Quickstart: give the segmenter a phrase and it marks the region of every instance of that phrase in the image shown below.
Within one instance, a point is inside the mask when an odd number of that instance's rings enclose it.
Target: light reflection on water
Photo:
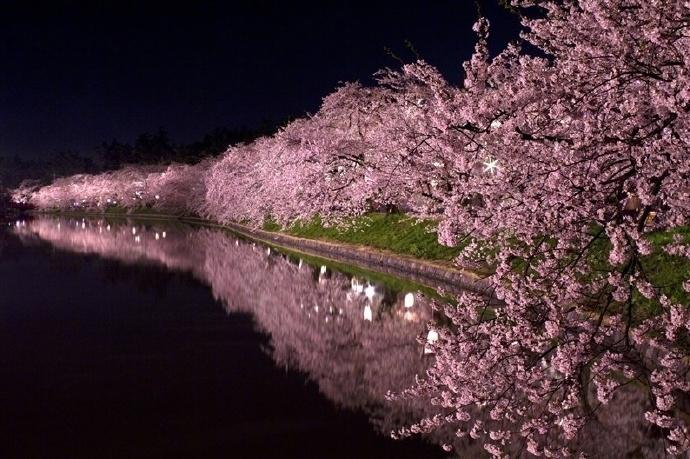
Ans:
[[[276,365],[301,371],[317,384],[321,393],[338,406],[366,412],[377,429],[387,432],[436,412],[427,400],[386,401],[386,393],[409,387],[416,378],[423,375],[433,356],[433,345],[441,338],[433,325],[434,313],[429,299],[419,292],[408,290],[401,291],[367,279],[347,275],[321,264],[313,265],[300,258],[239,239],[224,231],[209,228],[120,220],[38,218],[30,221],[17,221],[12,227],[13,232],[28,241],[38,239],[48,242],[54,247],[76,253],[92,254],[126,263],[154,263],[170,270],[187,272],[210,287],[215,298],[221,302],[228,313],[250,313],[259,328],[270,336],[270,354]],[[585,447],[599,457],[621,457],[629,453],[654,457],[663,447],[655,434],[639,421],[646,402],[633,390],[624,393],[585,431],[591,443]],[[481,445],[467,438],[457,439],[450,430],[434,433],[434,441],[440,443],[452,442],[462,458],[484,456]]]
[[[312,265],[297,257],[286,255],[270,248],[258,249],[257,244],[238,239],[224,231],[200,227],[180,226],[119,220],[47,218],[43,217],[20,223],[14,229],[16,234],[28,241],[37,238],[59,249],[84,254],[92,254],[126,263],[155,263],[171,270],[188,272],[211,288],[214,297],[222,303],[228,313],[250,313],[260,329],[270,336],[270,353],[277,365],[302,371],[315,381],[324,395],[340,406],[369,412],[373,424],[386,433],[427,413],[421,403],[385,401],[386,392],[404,389],[423,374],[430,360],[424,343],[432,314],[431,301],[416,291],[397,291],[386,285],[335,271],[325,265]]]

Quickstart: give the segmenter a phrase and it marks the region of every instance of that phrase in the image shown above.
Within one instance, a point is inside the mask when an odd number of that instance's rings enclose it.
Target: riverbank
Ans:
[[[372,247],[342,242],[328,241],[295,236],[282,232],[253,228],[236,223],[223,224],[198,217],[168,214],[145,209],[129,212],[111,212],[67,211],[35,212],[46,214],[99,217],[118,217],[178,221],[226,229],[241,236],[274,246],[285,248],[289,250],[342,263],[352,264],[361,268],[394,276],[454,294],[467,290],[490,296],[492,291],[484,273],[470,269],[464,269],[452,266],[450,262],[442,260],[434,261],[393,253]]]

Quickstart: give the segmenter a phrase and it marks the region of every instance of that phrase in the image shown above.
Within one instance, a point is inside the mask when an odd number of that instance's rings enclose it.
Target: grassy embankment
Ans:
[[[441,245],[438,241],[435,222],[428,220],[422,221],[400,214],[371,213],[364,216],[355,218],[343,225],[333,226],[325,226],[318,216],[307,222],[298,223],[281,230],[285,233],[299,237],[365,246],[397,254],[421,259],[447,263],[452,261],[459,253],[461,247],[448,247]],[[263,229],[269,231],[280,231],[281,227],[268,219],[263,225]]]
[[[642,258],[640,262],[642,272],[652,284],[659,287],[662,293],[668,296],[671,301],[681,304],[690,305],[690,293],[683,290],[682,285],[683,281],[690,278],[690,260],[683,257],[669,255],[663,251],[663,247],[672,242],[673,234],[681,234],[685,243],[690,243],[690,227],[682,227],[671,232],[653,233],[648,237],[654,249],[652,254]],[[636,299],[643,304],[643,314],[654,314],[660,312],[660,306],[657,302],[649,300],[636,293]]]

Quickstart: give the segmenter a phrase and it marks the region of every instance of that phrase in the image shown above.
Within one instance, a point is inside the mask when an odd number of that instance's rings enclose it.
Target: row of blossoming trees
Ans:
[[[488,451],[496,455],[519,440],[530,453],[551,456],[569,453],[568,442],[619,388],[632,384],[646,387],[655,406],[645,416],[665,434],[670,453],[689,449],[687,417],[690,272],[679,260],[690,256],[687,226],[690,213],[690,4],[682,0],[514,1],[515,7],[529,8],[523,20],[528,53],[515,43],[493,58],[487,54],[488,21],[481,19],[474,27],[479,37],[462,86],[450,85],[431,64],[420,62],[380,73],[376,88],[348,83],[326,98],[317,115],[291,123],[273,136],[230,148],[218,162],[147,170],[130,168],[97,176],[76,176],[19,196],[41,207],[98,206],[113,200],[125,206],[151,205],[189,211],[217,220],[259,223],[268,215],[284,224],[318,214],[333,221],[391,203],[415,215],[438,218],[440,242],[453,245],[467,238],[492,242],[490,262],[496,269],[491,281],[504,306],[490,311],[483,298],[463,294],[457,306],[444,308],[454,325],[444,330],[428,377],[403,395],[433,396],[441,411],[403,434],[457,424],[458,434],[484,439]],[[682,267],[673,282],[655,275],[659,258]],[[460,257],[473,256],[473,243]]]

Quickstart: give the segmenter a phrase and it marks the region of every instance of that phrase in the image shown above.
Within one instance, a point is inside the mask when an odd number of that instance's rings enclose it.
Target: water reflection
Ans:
[[[214,297],[222,302],[228,312],[252,313],[259,328],[270,335],[272,355],[277,364],[304,372],[317,383],[322,393],[341,406],[354,409],[365,409],[371,414],[372,422],[387,432],[424,413],[407,402],[385,402],[387,391],[406,388],[417,375],[422,375],[429,361],[424,355],[424,342],[432,312],[429,300],[413,292],[399,292],[359,277],[351,277],[322,265],[316,266],[267,248],[259,250],[256,244],[231,237],[226,232],[213,229],[182,226],[173,228],[124,221],[38,218],[16,226],[15,232],[27,241],[36,238],[49,242],[56,248],[84,254],[94,254],[128,263],[157,263],[169,269],[188,272],[211,287]]]
[[[361,278],[349,276],[322,265],[314,265],[271,249],[238,239],[217,229],[115,220],[39,218],[34,220],[17,222],[11,227],[24,241],[43,240],[57,248],[84,254],[93,254],[127,263],[154,263],[176,271],[185,271],[210,286],[215,298],[221,301],[228,313],[250,313],[259,328],[270,336],[270,353],[277,365],[301,371],[316,383],[323,394],[339,406],[365,411],[378,429],[388,432],[436,412],[429,400],[386,401],[386,393],[405,389],[424,373],[434,355],[434,344],[441,338],[433,325],[433,313],[430,300],[419,292],[398,290]],[[580,446],[597,457],[663,457],[663,443],[642,417],[648,401],[631,387],[620,392],[610,406],[583,433]],[[449,429],[433,433],[434,442],[453,445],[461,457],[485,457],[482,445],[470,436],[459,438]]]

